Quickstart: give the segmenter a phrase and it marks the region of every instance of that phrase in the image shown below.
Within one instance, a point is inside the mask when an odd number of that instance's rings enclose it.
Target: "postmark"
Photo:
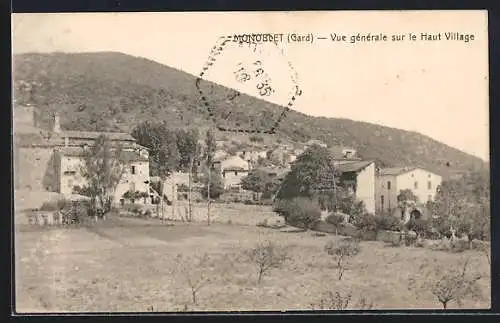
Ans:
[[[302,93],[300,88],[298,75],[291,62],[287,59],[285,49],[280,46],[280,42],[272,38],[264,40],[235,35],[221,36],[211,50],[208,58],[196,80],[196,86],[202,102],[218,130],[243,133],[255,133],[274,134],[280,123]],[[223,87],[217,84],[226,84]]]

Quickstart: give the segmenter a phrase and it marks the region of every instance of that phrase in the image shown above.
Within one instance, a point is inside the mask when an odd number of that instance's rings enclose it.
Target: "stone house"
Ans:
[[[418,199],[418,203],[425,203],[434,199],[436,195],[438,186],[442,184],[442,177],[439,175],[421,168],[415,167],[396,167],[380,169],[377,175],[376,206],[377,210],[384,212],[392,212],[398,205],[397,197],[401,190],[410,189]]]
[[[242,158],[238,156],[232,156],[222,160],[214,161],[214,168],[219,171],[222,177],[224,184],[224,189],[233,188],[239,188],[241,184],[241,179],[247,176],[251,168],[250,163]]]
[[[36,116],[36,109],[32,107],[14,107],[14,180],[16,189],[26,189],[36,191],[50,191],[65,194],[73,194],[75,188],[85,186],[85,182],[80,172],[86,152],[100,135],[105,135],[113,149],[119,149],[126,162],[124,166],[123,175],[115,191],[113,202],[120,204],[123,194],[127,191],[143,192],[149,194],[149,154],[147,148],[138,145],[130,134],[115,132],[103,132],[69,131],[61,129],[59,115],[53,115],[52,129],[42,129],[38,127]],[[146,198],[144,202],[148,202]]]

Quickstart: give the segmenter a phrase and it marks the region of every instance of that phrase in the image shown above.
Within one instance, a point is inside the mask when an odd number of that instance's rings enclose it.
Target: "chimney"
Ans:
[[[53,132],[58,133],[61,131],[60,126],[60,118],[58,112],[54,113],[54,119]]]

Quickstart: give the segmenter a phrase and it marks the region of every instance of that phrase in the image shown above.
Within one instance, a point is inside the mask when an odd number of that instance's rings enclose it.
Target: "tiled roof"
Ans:
[[[411,171],[415,169],[415,167],[395,167],[391,168],[386,168],[380,169],[379,174],[383,176],[388,175],[395,176]]]
[[[63,144],[65,143],[59,138],[52,136],[48,136],[48,134],[39,132],[37,133],[15,133],[13,137],[14,144],[19,147],[30,147],[43,146],[47,146],[51,147]]]
[[[367,167],[368,166],[374,162],[372,161],[356,161],[352,162],[348,162],[340,164],[336,166],[337,170],[338,170],[344,173],[347,172],[355,172],[360,171]]]
[[[97,139],[101,135],[105,135],[108,140],[117,141],[136,141],[129,133],[119,132],[101,132],[79,131],[63,131],[58,135],[61,137],[67,137],[70,139]]]
[[[78,147],[65,147],[58,150],[60,154],[65,156],[72,157],[84,157],[86,152],[85,149]],[[147,161],[150,160],[146,157],[142,156],[138,153],[134,151],[121,151],[120,156],[124,159],[130,161]]]

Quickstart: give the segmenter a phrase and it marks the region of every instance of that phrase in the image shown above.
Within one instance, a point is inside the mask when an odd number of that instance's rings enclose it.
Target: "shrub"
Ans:
[[[265,243],[260,243],[250,250],[248,252],[248,256],[251,261],[256,264],[257,268],[258,278],[258,283],[260,283],[264,275],[269,272],[274,268],[279,268],[289,257],[285,249],[277,245],[273,241],[268,241]]]
[[[374,219],[376,224],[376,229],[379,230],[397,231],[401,231],[402,230],[402,226],[401,221],[397,218],[391,215],[387,214],[379,214],[381,215],[376,215]]]
[[[344,294],[337,292],[334,293],[330,291],[326,291],[328,292],[323,293],[320,300],[316,304],[312,304],[312,309],[331,310],[346,310],[350,308],[356,309],[365,310],[373,308],[373,303],[368,301],[365,297],[361,297],[358,301],[354,306],[350,306],[351,304],[352,296],[351,292]]]
[[[431,223],[430,221],[423,219],[412,219],[405,225],[406,229],[414,231],[417,235],[417,239],[419,237],[425,238],[433,235]]]
[[[141,212],[143,208],[144,207],[139,204],[125,204],[123,207],[123,209],[127,211],[132,213],[137,214],[141,213]]]
[[[305,229],[310,229],[314,227],[320,220],[321,216],[321,211],[319,205],[310,199],[308,198],[300,197],[288,200],[284,200],[278,204],[275,208],[276,212],[284,217],[286,222],[290,225]]]
[[[91,215],[92,210],[90,201],[80,200],[77,201],[68,201],[66,204],[64,209],[60,210],[62,214],[62,220],[64,224],[84,224],[85,218]]]
[[[68,207],[69,204],[67,200],[63,198],[59,198],[61,199],[56,199],[58,200],[44,202],[40,208],[41,211],[59,211],[64,209]]]
[[[345,216],[343,214],[337,213],[331,213],[333,214],[329,214],[325,220],[325,222],[326,222],[333,225],[334,226],[336,231],[336,235],[338,234],[338,230],[344,225]]]
[[[377,230],[377,223],[374,216],[370,214],[366,213],[354,217],[353,221],[353,225],[357,228],[358,232],[357,233],[359,239],[361,239],[363,235],[367,232],[376,232]]]
[[[273,206],[273,212],[274,212],[281,216],[285,217],[288,209],[288,205],[287,200],[281,199],[277,200],[276,200]]]
[[[359,245],[358,241],[351,238],[347,238],[342,240],[336,244],[331,241],[326,244],[324,249],[328,254],[333,256],[337,263],[337,268],[338,280],[341,280],[345,271],[348,259],[353,257],[359,253],[361,249]]]

